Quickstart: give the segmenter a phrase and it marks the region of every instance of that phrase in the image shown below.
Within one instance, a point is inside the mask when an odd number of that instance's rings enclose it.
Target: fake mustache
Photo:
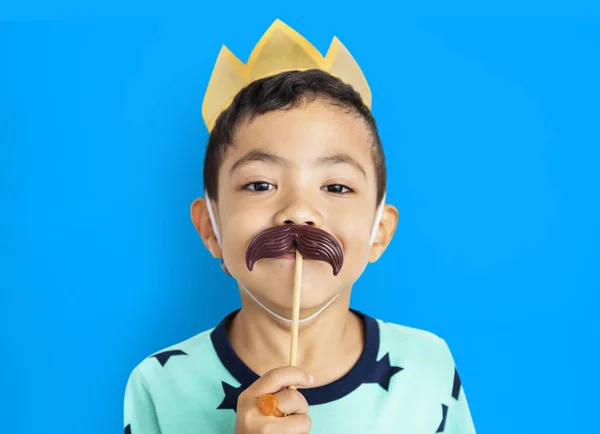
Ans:
[[[304,258],[328,262],[332,266],[334,275],[338,275],[343,263],[343,251],[339,242],[326,231],[307,225],[289,225],[285,224],[271,227],[263,231],[253,238],[246,251],[246,265],[251,272],[254,264],[261,259],[277,258],[289,252],[294,245]]]

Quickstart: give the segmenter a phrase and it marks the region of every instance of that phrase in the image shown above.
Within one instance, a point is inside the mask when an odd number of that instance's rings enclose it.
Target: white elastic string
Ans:
[[[219,247],[222,247],[221,244],[220,234],[218,228],[216,224],[216,221],[211,204],[211,202],[206,191],[205,192],[205,198],[206,202],[212,227],[218,242]]]
[[[260,302],[244,285],[241,285],[252,299],[261,307],[275,317],[283,321],[290,323],[293,321],[281,316],[271,310]],[[318,311],[306,318],[299,320],[299,323],[303,323],[309,321],[313,319],[321,313],[335,301],[335,299],[341,294],[338,293],[320,309]]]
[[[386,192],[384,192],[376,217],[371,233],[370,240],[370,247],[373,244],[376,236],[378,227],[383,214],[386,196]]]
[[[385,203],[386,194],[384,192],[371,233],[370,240],[370,247],[373,244],[382,215]],[[206,191],[205,192],[205,197],[212,227],[220,247],[222,247],[220,235],[213,212],[210,200]],[[286,322],[291,323],[292,320],[281,316],[270,310],[255,297],[250,291],[250,290],[243,285],[241,285],[251,298],[261,307],[270,314],[279,319]],[[299,320],[299,323],[307,322],[313,319],[321,313],[334,302],[340,294],[339,292],[323,306],[323,307],[313,314],[306,318]]]

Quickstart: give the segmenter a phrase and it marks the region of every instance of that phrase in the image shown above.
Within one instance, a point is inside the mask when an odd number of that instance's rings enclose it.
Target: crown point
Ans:
[[[370,88],[359,65],[345,46],[338,38],[334,36],[331,43],[325,59],[326,69],[333,75],[341,79],[346,83],[352,85],[355,90],[360,94],[366,106],[371,108],[372,102],[372,97]]]
[[[295,30],[280,20],[276,20],[263,35],[255,46],[250,55],[247,64],[250,82],[286,70],[320,68],[323,57],[313,45]]]
[[[275,26],[276,27],[281,27],[292,28],[283,21],[279,18],[276,18],[272,24],[271,27]]]
[[[339,48],[344,46],[339,39],[334,35],[330,44],[324,59],[324,64],[326,69],[330,68],[333,61],[338,54]]]

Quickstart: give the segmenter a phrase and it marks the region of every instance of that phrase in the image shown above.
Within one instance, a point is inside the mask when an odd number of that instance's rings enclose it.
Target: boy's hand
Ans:
[[[313,384],[308,373],[296,367],[289,366],[274,369],[268,372],[241,393],[238,399],[235,434],[262,434],[266,433],[277,434],[304,434],[309,433],[311,426],[311,420],[307,414],[309,408],[306,399],[299,391],[286,388],[294,384],[301,387],[309,387]],[[285,417],[275,417],[263,415],[258,406],[257,401],[260,397],[267,394],[275,394],[278,398],[278,410],[288,415]]]

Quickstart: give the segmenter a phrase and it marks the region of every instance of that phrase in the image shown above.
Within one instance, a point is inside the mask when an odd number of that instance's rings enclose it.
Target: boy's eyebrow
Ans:
[[[245,155],[239,159],[234,163],[230,169],[230,174],[231,174],[240,167],[250,162],[256,161],[280,165],[285,166],[290,166],[291,162],[285,158],[275,155],[275,154],[258,149],[255,149],[250,151]]]
[[[279,165],[289,167],[292,165],[291,161],[285,158],[269,152],[259,149],[255,149],[250,151],[234,163],[230,169],[229,173],[231,174],[245,164],[256,161]],[[355,159],[349,155],[344,153],[339,153],[331,155],[316,158],[315,165],[322,166],[329,166],[337,164],[348,164],[352,166],[362,173],[365,178],[367,177],[366,171],[362,165]]]
[[[366,179],[367,175],[366,171],[362,165],[355,159],[349,155],[344,153],[339,153],[328,156],[316,158],[316,164],[321,166],[326,165],[330,166],[337,164],[348,164],[352,166],[361,172]]]

